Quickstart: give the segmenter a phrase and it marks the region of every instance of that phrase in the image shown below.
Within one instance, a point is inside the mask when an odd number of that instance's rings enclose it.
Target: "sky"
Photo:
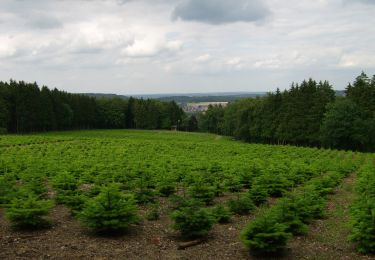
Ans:
[[[343,89],[364,70],[369,76],[375,74],[375,0],[169,0],[0,0],[0,80],[5,81],[11,79],[28,81],[71,92],[131,94],[229,92],[242,91],[271,91],[288,88],[292,82],[300,82],[304,79],[329,80],[335,89]]]

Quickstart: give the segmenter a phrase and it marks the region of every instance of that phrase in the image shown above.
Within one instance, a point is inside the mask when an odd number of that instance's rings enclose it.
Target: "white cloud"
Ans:
[[[182,45],[182,41],[166,41],[165,39],[146,37],[141,39],[137,38],[130,44],[127,47],[123,48],[121,53],[125,56],[130,57],[152,57],[165,52],[175,52],[181,49]]]
[[[16,48],[13,46],[12,41],[9,37],[0,36],[0,58],[7,58],[12,56],[15,55],[16,51]]]
[[[90,52],[93,50],[106,50],[115,49],[123,46],[130,43],[133,39],[134,35],[128,30],[121,28],[122,23],[121,19],[115,19],[108,17],[110,18],[102,18],[101,20],[95,21],[84,22],[71,25],[67,28],[66,33],[63,33],[61,40],[67,43],[67,47],[69,51],[74,52]]]
[[[355,53],[347,53],[342,55],[339,62],[339,66],[345,68],[356,68],[360,69],[363,67],[375,67],[375,61],[371,55],[370,57],[367,53],[361,52],[357,52]]]
[[[204,54],[199,56],[194,60],[199,63],[204,63],[210,60],[212,59],[210,58],[212,58],[210,54]]]
[[[227,61],[226,64],[236,66],[240,64],[241,64],[242,61],[241,58],[235,57],[236,58],[232,58]]]

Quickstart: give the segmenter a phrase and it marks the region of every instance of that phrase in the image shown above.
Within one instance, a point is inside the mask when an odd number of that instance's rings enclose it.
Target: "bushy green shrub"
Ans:
[[[87,189],[83,189],[82,191],[81,187],[79,190],[83,192],[81,193],[87,197],[90,197],[91,198],[96,196],[99,195],[102,189],[102,186],[96,184],[92,186]],[[119,188],[122,185],[118,185]]]
[[[59,200],[58,201],[62,203],[66,206],[71,210],[72,215],[76,215],[82,210],[84,206],[86,201],[88,198],[80,192],[78,191],[72,191],[68,192],[68,190],[64,195],[60,194],[59,196]]]
[[[22,180],[23,182],[23,188],[24,188],[30,192],[40,197],[41,198],[46,198],[47,196],[48,190],[45,184],[45,181],[43,177],[39,175],[32,175],[34,174],[26,175],[26,173]]]
[[[128,228],[130,224],[134,223],[138,221],[136,203],[133,195],[121,193],[117,185],[110,185],[101,189],[101,192],[95,197],[87,201],[82,211],[79,215],[80,220],[87,226],[98,232],[117,231],[121,231]]]
[[[174,194],[176,189],[175,188],[175,184],[173,183],[162,182],[158,184],[157,189],[160,194],[165,197],[169,197],[170,195]]]
[[[304,223],[299,214],[299,206],[293,199],[289,198],[284,198],[286,199],[281,199],[277,205],[274,209],[275,213],[274,213],[278,222],[284,224],[286,227],[285,231],[289,233],[291,233],[295,235],[299,235],[306,234],[308,230],[308,226]]]
[[[225,188],[223,182],[222,183],[221,179],[216,180],[213,184],[212,187],[214,191],[214,195],[217,197],[222,196],[224,194]]]
[[[52,180],[52,185],[55,190],[60,191],[58,190],[68,191],[68,190],[72,191],[77,190],[78,186],[78,182],[76,178],[71,174],[67,172],[62,172],[54,177]]]
[[[278,253],[285,249],[289,238],[291,237],[291,234],[286,231],[288,227],[286,225],[278,223],[275,218],[269,215],[265,215],[251,222],[244,229],[241,234],[241,239],[245,246],[250,249],[254,253],[260,254],[273,253]]]
[[[298,210],[298,214],[303,222],[307,224],[312,222],[313,219],[319,219],[324,217],[324,213],[326,205],[326,201],[325,201],[324,197],[323,197],[313,189],[309,189],[307,186],[302,192],[301,194],[297,193],[294,197],[294,203],[295,203]]]
[[[352,232],[349,239],[357,244],[357,250],[362,253],[375,253],[375,183],[375,168],[372,162],[372,157],[371,161],[360,171],[358,179],[355,186],[356,195],[356,199],[351,209],[351,216]]]
[[[237,177],[233,177],[231,178],[227,178],[227,180],[225,182],[225,187],[226,187],[228,191],[233,192],[240,192],[242,190],[243,186],[242,182],[241,184],[241,179]]]
[[[266,202],[269,196],[267,189],[260,185],[252,185],[251,189],[249,191],[249,195],[253,202],[258,206]]]
[[[213,208],[211,213],[212,215],[215,219],[217,223],[228,223],[231,217],[231,213],[229,209],[223,205],[221,203]]]
[[[71,211],[73,215],[78,214],[82,209],[87,198],[82,190],[78,190],[78,180],[71,174],[67,172],[64,172],[59,174],[52,179],[52,185],[56,193],[55,199],[56,203],[63,204],[68,207]]]
[[[215,196],[215,188],[205,183],[202,182],[198,182],[193,184],[188,188],[188,194],[193,198],[201,201],[207,204],[213,203],[212,202]]]
[[[144,189],[140,189],[134,192],[136,202],[139,204],[143,204],[152,203],[155,201],[156,196],[156,192],[153,190],[149,188],[142,188]]]
[[[129,184],[130,189],[134,191],[135,199],[138,204],[142,204],[153,203],[155,200],[157,193],[155,190],[155,183],[152,179],[152,177],[151,172],[141,167],[137,169],[137,178],[132,181],[133,182]]]
[[[284,198],[280,199],[274,206],[268,209],[259,217],[248,225],[242,233],[242,239],[243,243],[255,252],[264,253],[269,253],[282,251],[285,247],[288,239],[292,234],[303,234],[307,232],[307,224],[313,219],[321,216],[325,205],[326,189],[332,188],[339,183],[339,179],[345,176],[336,172],[327,172],[327,174],[311,181],[302,188],[286,194]]]
[[[300,184],[313,177],[313,176],[317,175],[318,171],[313,165],[308,165],[308,164],[297,161],[292,163],[291,167],[292,166],[290,171],[287,172],[287,178],[291,180],[294,184]]]
[[[170,204],[170,208],[173,210],[175,210],[181,207],[185,206],[187,199],[181,196],[175,195],[175,194],[171,196],[170,196],[169,200]]]
[[[375,253],[375,199],[369,199],[367,200],[360,200],[355,203],[351,210],[352,212],[352,233],[349,238],[352,241],[357,243],[357,250],[362,253]]]
[[[360,198],[362,197],[375,198],[375,191],[374,187],[375,183],[375,166],[373,167],[364,167],[360,174],[357,181],[356,182],[355,187],[355,191]]]
[[[244,215],[249,214],[255,207],[254,203],[253,202],[247,194],[241,194],[243,195],[239,195],[234,199],[230,199],[228,202],[228,206],[231,212],[236,213],[234,214]]]
[[[206,236],[211,229],[215,221],[214,217],[210,213],[207,209],[200,207],[200,205],[195,203],[196,202],[191,202],[190,205],[186,205],[172,212],[171,218],[174,220],[173,228],[179,231],[183,237],[188,238],[194,238]]]
[[[43,227],[49,224],[49,221],[45,218],[48,214],[53,205],[52,201],[46,200],[42,200],[36,195],[30,191],[28,191],[26,196],[23,195],[27,193],[22,191],[22,195],[12,199],[6,210],[5,216],[11,221],[14,226],[25,228],[34,228]]]
[[[250,188],[250,187],[252,183],[253,177],[254,177],[252,172],[250,170],[246,169],[246,170],[241,171],[238,173],[239,175],[240,182],[244,188]]]
[[[0,207],[1,205],[5,205],[5,206],[10,202],[13,197],[15,193],[15,190],[14,185],[15,185],[14,181],[11,181],[4,177],[5,176],[0,176]]]
[[[334,188],[339,184],[343,176],[340,173],[332,171],[330,172],[325,173],[325,175],[320,178],[319,179],[312,182],[311,185],[316,185],[315,190],[321,194],[321,196],[325,196],[334,192]]]
[[[254,184],[259,186],[264,187],[264,188],[270,196],[279,197],[281,197],[292,185],[291,181],[289,181],[286,177],[279,173],[271,174],[273,173],[266,173],[256,178],[255,179]]]

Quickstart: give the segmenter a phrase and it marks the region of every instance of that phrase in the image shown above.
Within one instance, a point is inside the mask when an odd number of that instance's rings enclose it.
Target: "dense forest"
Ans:
[[[345,96],[337,96],[328,81],[318,82],[311,79],[300,84],[293,83],[288,90],[274,92],[262,97],[242,99],[230,103],[227,107],[217,106],[210,106],[207,111],[198,115],[186,115],[174,101],[165,102],[154,99],[139,99],[131,97],[127,99],[112,97],[96,98],[79,94],[73,94],[45,87],[39,88],[36,83],[27,83],[20,81],[0,82],[0,133],[22,133],[42,131],[102,128],[100,129],[119,129],[123,128],[136,129],[170,129],[176,126],[179,130],[208,132],[230,136],[249,142],[311,146],[321,146],[333,148],[367,151],[375,151],[375,76],[371,79],[363,72],[353,83],[348,85],[345,91]]]
[[[332,87],[327,81],[317,82],[311,79],[300,84],[292,84],[291,88],[282,92],[278,90],[274,93],[269,93],[266,97],[251,99],[245,99],[230,103],[227,107],[212,106],[198,117],[199,129],[203,131],[232,136],[243,141],[276,144],[288,144],[310,146],[321,146],[342,149],[369,151],[375,151],[375,76],[371,79],[363,72],[353,83],[347,86],[344,97],[337,97]]]
[[[36,83],[26,83],[22,81],[17,82],[12,80],[9,82],[0,82],[0,133],[22,133],[57,130],[89,129],[94,128],[110,129],[125,128],[150,129],[171,129],[171,127],[183,122],[184,113],[180,107],[174,102],[163,102],[149,99],[147,100],[130,98],[126,100],[118,98],[102,98],[98,99],[78,94],[72,94],[55,89],[51,90],[44,86],[40,89]]]

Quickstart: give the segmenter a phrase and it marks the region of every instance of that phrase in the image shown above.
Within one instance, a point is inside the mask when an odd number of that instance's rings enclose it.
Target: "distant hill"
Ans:
[[[164,101],[175,101],[176,103],[183,104],[190,103],[211,102],[229,102],[245,98],[252,98],[256,97],[265,96],[266,95],[265,91],[264,93],[248,93],[238,94],[216,95],[209,95],[209,94],[202,96],[193,96],[185,95],[161,97],[157,99],[159,100]]]
[[[116,98],[127,99],[130,97],[123,95],[112,94],[96,93],[80,93],[80,94],[92,97],[99,98]]]
[[[172,93],[168,94],[148,94],[128,95],[130,96],[122,95],[113,94],[95,93],[81,93],[84,95],[97,98],[116,98],[127,99],[131,96],[136,98],[155,99],[162,101],[174,101],[179,104],[182,105],[189,103],[210,102],[231,102],[239,99],[248,98],[252,98],[265,96],[268,92],[219,92],[217,93],[197,93],[175,94]],[[335,90],[337,96],[345,96],[345,90]]]
[[[137,98],[156,99],[162,101],[174,101],[179,104],[193,103],[200,102],[230,102],[238,99],[265,96],[267,92],[227,92],[223,93],[197,93],[175,94],[154,94],[134,95],[130,95]],[[116,98],[127,99],[131,96],[119,95],[115,94],[93,93],[81,93],[84,95],[97,98]]]
[[[345,96],[345,90],[335,90],[336,94],[336,96]]]

